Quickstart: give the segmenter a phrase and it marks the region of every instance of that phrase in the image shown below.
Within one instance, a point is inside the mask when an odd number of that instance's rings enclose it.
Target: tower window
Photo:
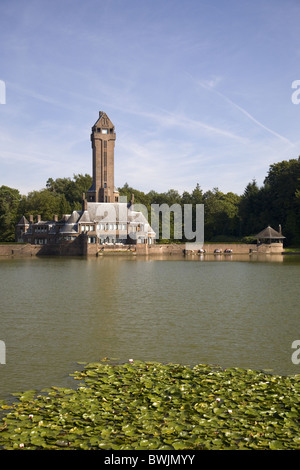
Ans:
[[[102,134],[108,134],[108,129],[102,129]]]

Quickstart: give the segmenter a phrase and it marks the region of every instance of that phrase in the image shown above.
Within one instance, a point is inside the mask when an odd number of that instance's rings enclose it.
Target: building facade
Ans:
[[[99,114],[99,118],[92,128],[91,138],[93,157],[93,183],[87,194],[83,194],[82,210],[63,215],[60,220],[55,214],[52,221],[43,221],[39,215],[35,221],[31,215],[28,220],[24,215],[16,226],[16,241],[43,246],[45,254],[50,253],[85,255],[90,253],[94,254],[108,247],[121,249],[133,245],[142,244],[151,245],[155,243],[155,234],[144,215],[140,212],[134,210],[133,198],[129,202],[123,201],[114,185],[114,148],[116,137],[114,125],[102,110]]]

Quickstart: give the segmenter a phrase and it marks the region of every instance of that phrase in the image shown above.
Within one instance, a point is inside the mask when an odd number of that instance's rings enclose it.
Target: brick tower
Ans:
[[[88,202],[118,202],[120,196],[114,186],[114,150],[116,135],[114,126],[104,111],[100,111],[98,120],[97,121],[92,128],[91,138],[93,154],[93,182],[91,187],[87,193],[87,198]]]

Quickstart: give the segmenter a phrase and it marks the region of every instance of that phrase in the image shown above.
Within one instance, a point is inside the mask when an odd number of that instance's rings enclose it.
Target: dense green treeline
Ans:
[[[225,241],[250,240],[250,237],[269,225],[276,229],[281,225],[288,245],[300,245],[300,156],[299,158],[281,162],[270,165],[268,173],[260,188],[254,180],[247,185],[242,195],[238,195],[232,192],[224,193],[217,188],[203,192],[198,183],[192,192],[185,191],[181,195],[177,190],[171,189],[164,193],[159,193],[153,190],[147,193],[132,188],[126,183],[119,190],[121,196],[126,196],[129,202],[133,193],[135,203],[142,204],[148,208],[148,214],[152,204],[166,204],[170,207],[174,204],[192,204],[195,210],[196,204],[204,204],[205,224],[205,241]],[[27,216],[40,214],[43,220],[52,220],[55,213],[59,216],[81,209],[82,199],[82,194],[87,192],[92,182],[92,176],[79,174],[69,178],[59,178],[55,180],[49,178],[44,189],[30,192],[26,197],[16,189],[5,186],[0,186],[0,241],[14,241],[15,225],[23,214]],[[171,230],[171,238],[164,241],[173,241]]]

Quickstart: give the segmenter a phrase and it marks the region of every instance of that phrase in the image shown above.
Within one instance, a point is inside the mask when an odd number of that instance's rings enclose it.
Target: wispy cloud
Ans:
[[[201,131],[212,136],[219,136],[239,141],[245,143],[246,139],[228,130],[219,127],[213,126],[203,121],[190,118],[183,112],[173,112],[161,109],[156,112],[149,112],[131,107],[127,110],[130,114],[134,114],[138,116],[148,118],[161,127],[165,129],[168,128],[174,128],[191,132]]]
[[[126,182],[145,191],[149,186],[162,191],[172,187],[190,190],[198,183],[209,188],[218,186],[223,190],[241,191],[252,178],[263,180],[270,164],[299,154],[298,128],[299,110],[290,100],[290,82],[298,77],[298,50],[290,44],[296,44],[298,8],[276,5],[270,0],[236,8],[236,1],[201,2],[192,0],[184,10],[180,2],[156,2],[155,7],[149,2],[107,2],[101,6],[101,15],[90,15],[91,11],[98,11],[98,0],[60,2],[56,0],[43,4],[37,0],[5,2],[1,11],[0,36],[3,51],[0,77],[7,85],[7,104],[0,109],[0,183],[22,188],[24,184],[30,189],[44,185],[48,177],[62,177],[77,173],[92,172],[90,129],[102,108],[111,117],[117,132],[115,176],[121,186]],[[265,96],[261,103],[250,99],[259,95]]]
[[[291,146],[294,146],[293,142],[292,142],[287,138],[283,136],[277,132],[271,129],[265,125],[253,116],[245,109],[234,102],[222,93],[216,89],[216,85],[222,80],[219,78],[215,78],[211,80],[203,81],[197,80],[197,85],[210,91],[214,93],[219,96],[228,103],[234,108],[238,110],[250,120],[258,126],[269,133]]]

